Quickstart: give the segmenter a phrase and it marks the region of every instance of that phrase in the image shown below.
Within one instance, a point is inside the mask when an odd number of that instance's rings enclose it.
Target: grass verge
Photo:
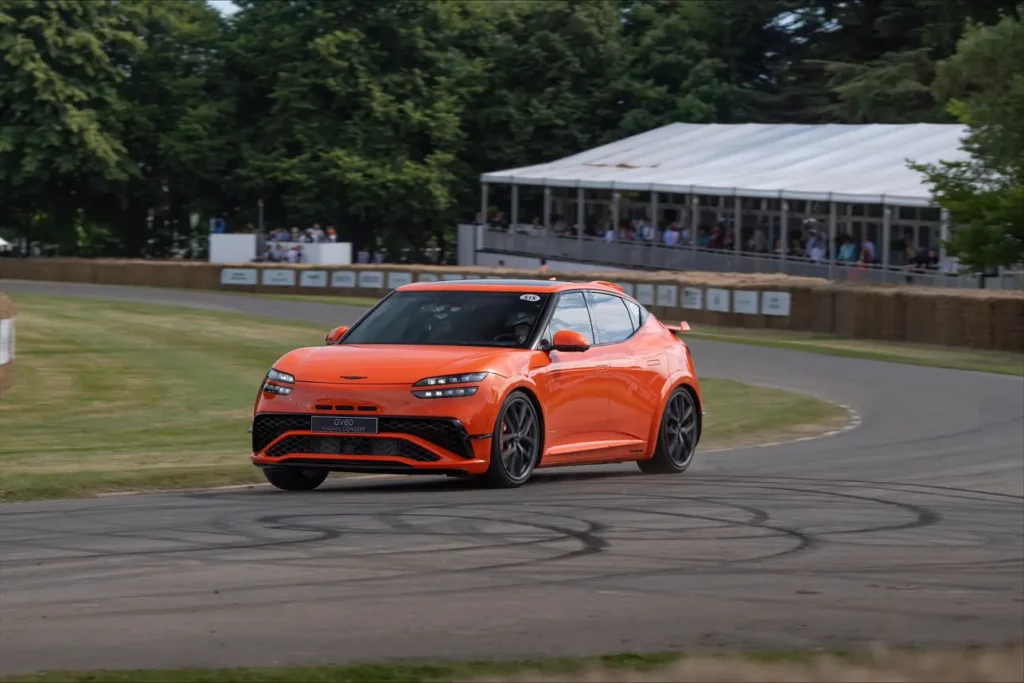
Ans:
[[[15,388],[0,401],[0,501],[85,496],[105,492],[199,487],[262,482],[261,474],[248,461],[250,414],[260,380],[276,359],[294,347],[322,344],[323,330],[320,326],[161,305],[27,295],[19,296],[18,345]],[[848,416],[840,407],[805,396],[710,378],[703,381],[708,419],[702,450],[804,436],[844,425]]]
[[[620,654],[586,658],[499,662],[407,663],[329,667],[207,669],[58,672],[0,677],[0,683],[89,682],[131,683],[168,682],[247,683],[266,682],[285,683],[320,682],[371,683],[431,683],[443,681],[524,681],[631,682],[664,681],[717,683],[767,681],[837,683],[841,681],[929,683],[969,681],[989,683],[1024,680],[1024,649],[1019,647],[957,652],[909,652],[845,653],[769,652],[738,655]]]
[[[683,339],[698,339],[814,353],[833,356],[864,359],[957,370],[976,371],[1017,376],[1024,376],[1024,354],[914,344],[843,338],[777,330],[759,330],[697,326],[683,335]]]

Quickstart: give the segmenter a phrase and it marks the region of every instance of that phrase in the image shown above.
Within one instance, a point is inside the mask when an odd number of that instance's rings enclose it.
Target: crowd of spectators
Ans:
[[[336,243],[338,239],[337,231],[333,225],[328,225],[325,230],[318,222],[303,230],[295,226],[290,229],[282,228],[272,228],[260,236],[260,245],[255,262],[303,263],[308,262],[303,246],[307,244]],[[356,262],[365,264],[372,263],[384,263],[387,255],[382,251],[371,252],[364,247],[356,253]]]
[[[804,220],[799,230],[791,230],[785,245],[780,237],[771,243],[770,234],[778,234],[778,227],[772,230],[762,224],[749,231],[750,237],[741,248],[744,253],[799,258],[822,264],[828,263],[828,231],[821,228],[815,218]],[[650,220],[625,218],[620,220],[617,232],[609,220],[591,220],[583,228],[583,235],[609,243],[644,244],[660,244],[666,247],[691,247],[692,239],[690,228],[676,220],[662,230],[656,229]],[[941,264],[938,250],[934,248],[916,249],[908,244],[890,253],[890,266],[904,268],[908,273],[934,271],[956,272],[959,267],[958,260],[949,258]],[[868,236],[858,240],[852,236],[843,234],[836,237],[834,261],[838,264],[864,267],[881,266],[883,261],[879,248]],[[719,221],[713,224],[703,223],[697,229],[696,246],[703,250],[731,252],[735,250],[735,233],[729,221]],[[558,237],[573,238],[579,236],[579,227],[566,221],[562,215],[552,215],[552,232]],[[482,214],[477,214],[476,222],[503,231],[511,230],[506,214],[497,211],[484,221]],[[544,229],[539,216],[529,225],[517,225],[514,231],[527,234]]]

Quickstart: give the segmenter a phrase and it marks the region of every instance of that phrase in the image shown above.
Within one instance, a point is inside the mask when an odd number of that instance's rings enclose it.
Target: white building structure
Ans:
[[[892,125],[704,124],[675,123],[549,163],[482,174],[481,213],[492,216],[491,187],[511,186],[501,203],[508,205],[508,227],[473,230],[476,251],[634,268],[744,272],[774,272],[868,282],[904,282],[910,273],[904,266],[908,245],[919,253],[937,250],[941,266],[911,275],[915,283],[978,286],[974,278],[951,278],[957,268],[940,247],[950,230],[948,215],[935,204],[922,175],[908,164],[965,160],[970,157],[960,146],[967,129],[959,125],[927,124]],[[848,236],[858,257],[843,261],[838,240]],[[715,233],[734,236],[730,244],[710,243]],[[813,230],[823,250],[805,249]],[[860,257],[864,246],[876,256],[863,264]],[[639,235],[626,227],[633,218],[641,222]],[[523,209],[536,208],[524,222]]]

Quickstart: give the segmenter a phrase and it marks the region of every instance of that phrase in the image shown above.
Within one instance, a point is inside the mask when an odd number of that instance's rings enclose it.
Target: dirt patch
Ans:
[[[683,683],[854,683],[904,682],[909,683],[957,683],[967,681],[979,683],[1018,683],[1024,680],[1024,645],[995,651],[933,653],[899,653],[881,652],[861,658],[818,657],[802,661],[756,661],[719,657],[690,657],[666,667],[647,671],[612,670],[596,670],[570,675],[525,674],[505,677],[473,678],[476,682],[496,681],[602,683],[620,682],[641,683],[668,681]]]

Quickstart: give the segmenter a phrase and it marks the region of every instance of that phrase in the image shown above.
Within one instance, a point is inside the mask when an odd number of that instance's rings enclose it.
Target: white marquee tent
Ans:
[[[483,183],[706,195],[715,195],[927,207],[933,201],[920,173],[908,167],[908,162],[923,163],[965,160],[969,156],[960,147],[966,128],[959,125],[929,124],[882,125],[724,124],[695,124],[675,123],[553,162],[483,174]]]

